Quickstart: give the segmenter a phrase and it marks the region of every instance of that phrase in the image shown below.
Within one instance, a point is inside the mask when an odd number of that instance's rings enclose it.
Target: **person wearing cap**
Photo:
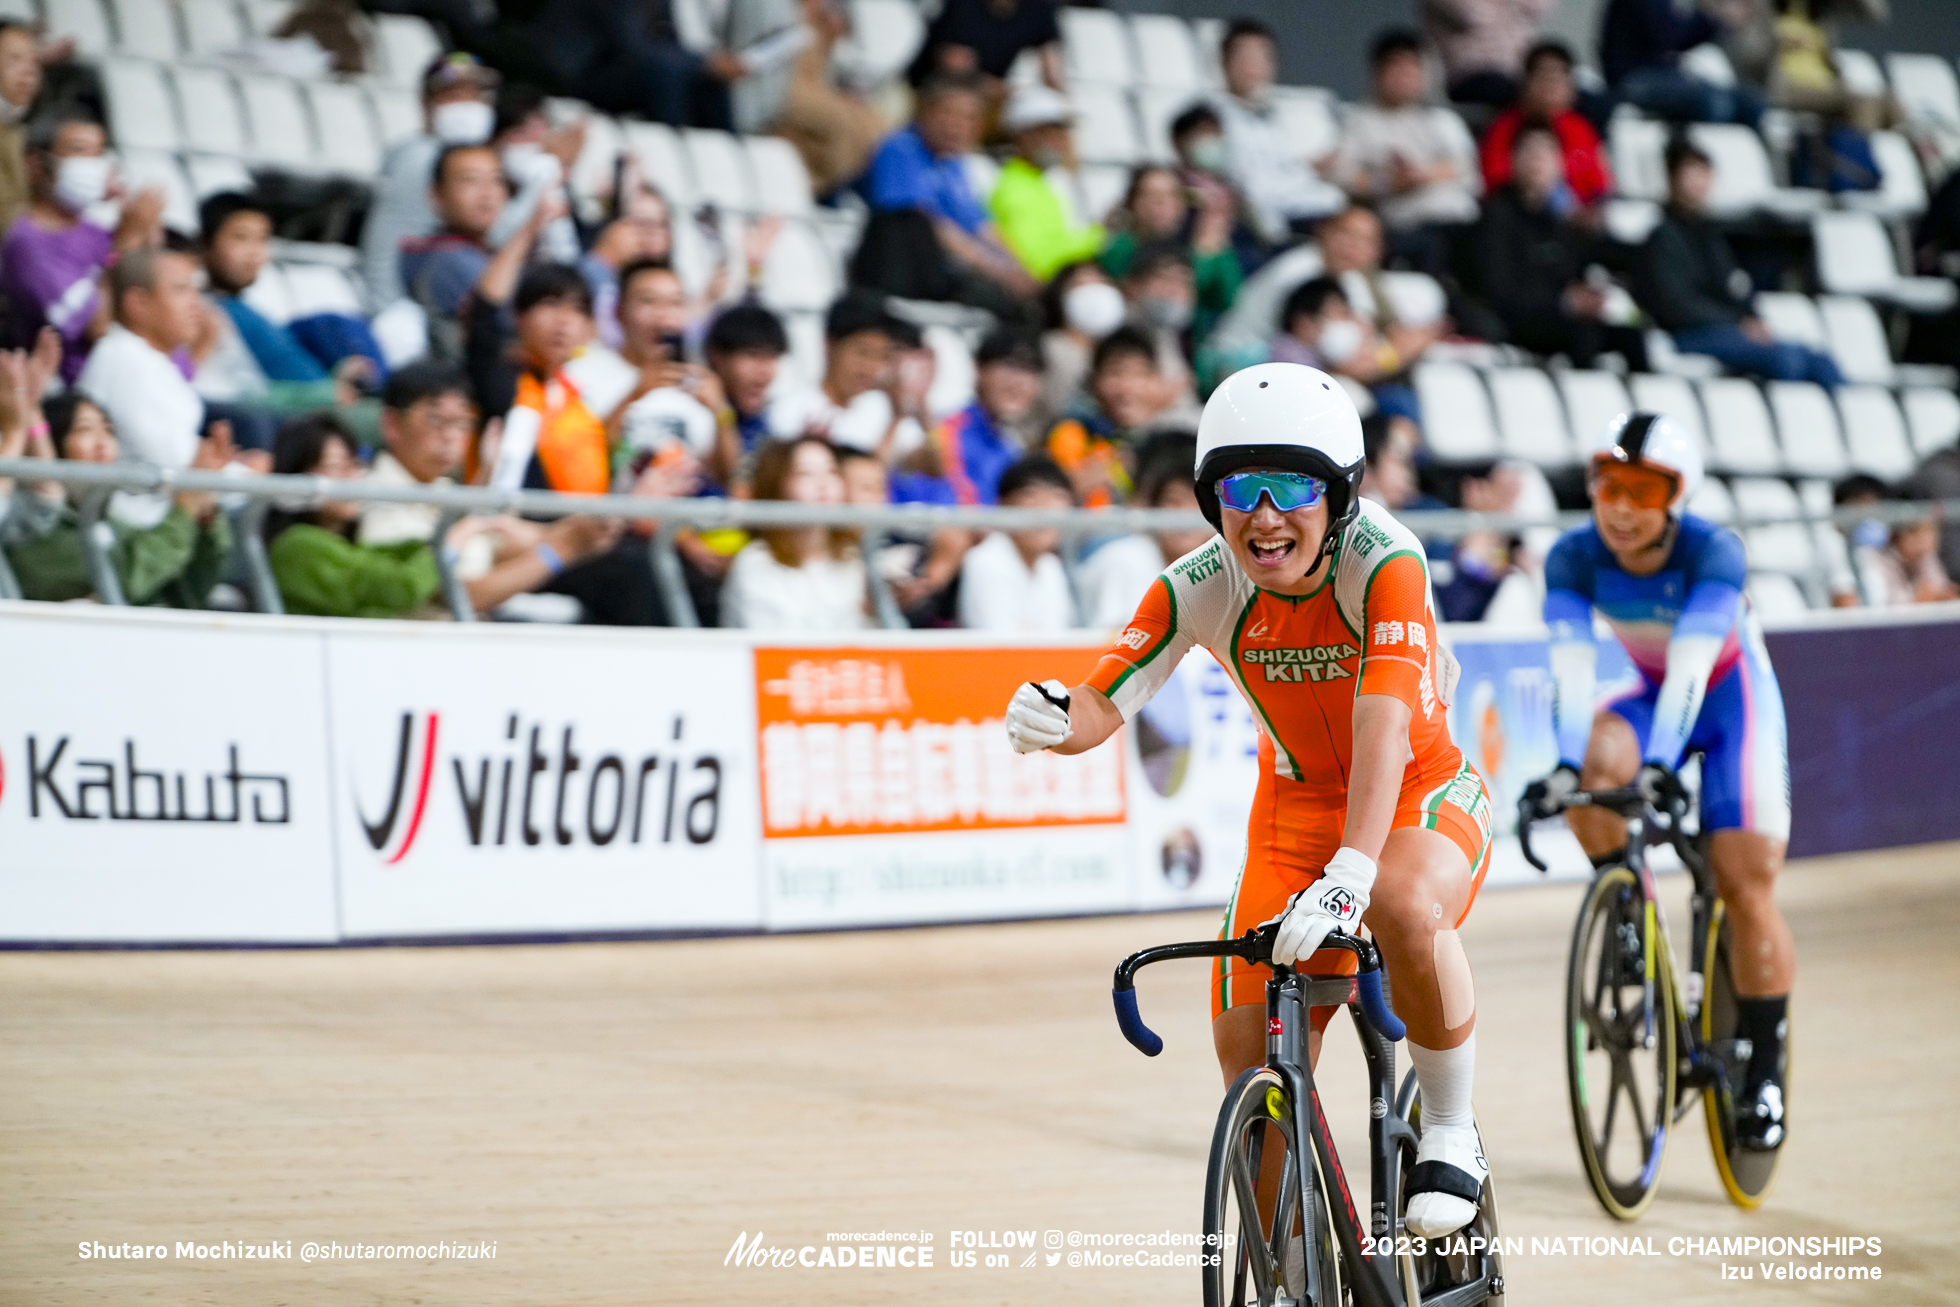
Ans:
[[[1014,154],[1004,165],[987,204],[1004,243],[1031,276],[1046,283],[1063,265],[1095,257],[1104,245],[1106,233],[1100,224],[1081,224],[1049,180],[1048,170],[1072,165],[1071,127],[1075,113],[1065,97],[1046,86],[1034,85],[1018,88],[1002,113],[1001,128],[1013,140]]]
[[[1744,592],[1749,566],[1744,543],[1733,531],[1688,511],[1705,473],[1699,444],[1667,416],[1638,411],[1617,416],[1602,435],[1588,470],[1593,519],[1564,533],[1546,559],[1544,617],[1549,630],[1558,767],[1525,790],[1522,800],[1540,814],[1555,814],[1572,793],[1636,784],[1655,805],[1686,804],[1687,792],[1676,772],[1690,754],[1700,754],[1699,823],[1724,907],[1739,1036],[1750,1046],[1740,1085],[1733,1083],[1741,1148],[1772,1153],[1784,1143],[1785,1021],[1795,967],[1793,938],[1773,899],[1792,822],[1784,703],[1757,618]],[[1627,822],[1604,810],[1572,809],[1567,822],[1598,870],[1625,865]],[[1635,686],[1597,708],[1595,610],[1608,624],[1640,676]]]
[[[381,174],[362,234],[362,267],[374,309],[382,308],[406,294],[400,267],[401,241],[435,235],[440,225],[429,194],[435,160],[446,146],[485,144],[490,139],[495,119],[494,101],[500,80],[498,73],[465,53],[438,56],[425,70],[421,85],[425,132],[392,144],[382,164]]]

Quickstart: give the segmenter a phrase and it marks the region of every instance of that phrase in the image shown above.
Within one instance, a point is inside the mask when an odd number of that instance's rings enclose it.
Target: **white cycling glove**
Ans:
[[[1005,726],[1012,748],[1018,753],[1028,753],[1052,747],[1066,741],[1070,732],[1068,689],[1058,681],[1052,679],[1039,686],[1031,682],[1020,686],[1012,698],[1005,714]]]
[[[1275,964],[1292,965],[1311,956],[1334,929],[1355,933],[1367,908],[1377,870],[1375,862],[1351,847],[1341,846],[1329,860],[1323,877],[1291,899],[1286,909],[1274,919],[1281,922],[1274,944],[1272,959]]]

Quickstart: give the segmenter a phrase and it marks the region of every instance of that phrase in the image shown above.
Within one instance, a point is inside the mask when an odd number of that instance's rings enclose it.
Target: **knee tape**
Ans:
[[[1455,1030],[1471,1020],[1475,1011],[1474,985],[1471,970],[1457,930],[1438,930],[1433,937],[1432,955],[1445,1029]]]

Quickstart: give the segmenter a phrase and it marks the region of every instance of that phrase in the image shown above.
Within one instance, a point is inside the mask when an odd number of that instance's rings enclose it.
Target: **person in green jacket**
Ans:
[[[303,513],[276,511],[266,517],[269,564],[288,613],[345,617],[392,618],[413,615],[435,597],[441,584],[435,558],[427,540],[402,540],[372,546],[355,543],[353,536],[362,505],[352,501],[328,500]],[[365,476],[354,437],[332,413],[318,413],[284,423],[274,441],[274,472],[320,476],[353,481]]]
[[[108,531],[107,553],[125,600],[132,605],[202,608],[222,575],[234,539],[228,522],[210,493],[181,491],[161,503],[149,495],[112,495],[100,523]],[[16,486],[0,531],[8,561],[25,599],[64,602],[92,596],[96,589],[85,548],[76,490],[60,495],[55,487]],[[120,460],[120,446],[107,414],[88,399],[72,392],[50,401],[40,409],[57,457],[75,462],[114,463]],[[200,444],[191,468],[214,471],[232,460],[229,426],[220,421]],[[37,408],[38,394],[24,408]]]
[[[1003,166],[987,203],[1003,242],[1032,277],[1045,283],[1066,264],[1093,258],[1104,244],[1105,232],[1099,224],[1082,224],[1050,183],[1046,170],[1067,163],[1071,157],[1070,126],[1075,114],[1065,98],[1049,88],[1039,85],[1018,88],[1003,113],[1001,127],[1013,138],[1015,153]]]
[[[1202,343],[1220,317],[1232,307],[1243,281],[1242,266],[1231,242],[1235,213],[1233,195],[1222,188],[1188,189],[1176,170],[1164,165],[1147,165],[1136,170],[1116,220],[1120,228],[1103,251],[1099,261],[1112,278],[1123,282],[1140,248],[1168,241],[1186,249],[1196,278],[1196,307],[1191,325],[1193,339]]]

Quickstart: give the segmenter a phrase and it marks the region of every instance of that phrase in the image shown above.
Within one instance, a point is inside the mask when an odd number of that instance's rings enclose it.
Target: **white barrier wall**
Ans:
[[[1029,678],[1081,679],[1102,646],[1092,635],[1009,647],[966,633],[865,633],[848,644],[762,642],[741,633],[370,623],[0,603],[0,940],[33,942],[282,942],[831,927],[1223,904],[1237,875],[1257,766],[1254,724],[1220,667],[1198,653],[1120,743],[1076,758],[1011,753],[999,717],[1014,686]]]

